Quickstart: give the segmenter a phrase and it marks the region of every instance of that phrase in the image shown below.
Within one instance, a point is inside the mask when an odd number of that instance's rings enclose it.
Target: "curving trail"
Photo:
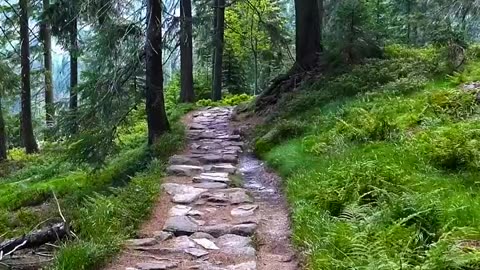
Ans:
[[[241,136],[234,134],[230,121],[233,108],[210,108],[193,113],[189,118],[188,147],[184,154],[171,157],[168,169],[169,176],[164,179],[162,187],[164,193],[158,201],[151,219],[141,228],[141,237],[127,241],[125,250],[119,258],[105,269],[109,270],[149,270],[172,269],[227,270],[292,270],[299,269],[298,262],[290,242],[289,213],[281,191],[278,177],[268,172],[260,161],[247,154],[243,154],[243,144]]]

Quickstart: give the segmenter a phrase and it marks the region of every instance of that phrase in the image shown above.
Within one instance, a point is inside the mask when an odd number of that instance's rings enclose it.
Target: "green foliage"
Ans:
[[[263,158],[283,176],[292,212],[294,241],[307,255],[307,269],[477,269],[479,252],[476,246],[480,235],[476,219],[480,218],[478,188],[479,141],[478,105],[475,101],[475,94],[466,92],[446,74],[443,60],[431,61],[435,50],[406,50],[400,47],[387,53],[389,59],[368,61],[363,65],[355,66],[351,71],[330,74],[284,98],[280,107],[286,110],[271,117],[278,123],[306,122],[302,132],[283,137],[277,135],[274,124],[257,129],[256,148]],[[464,70],[454,75],[468,83],[475,75],[476,63],[470,63]]]
[[[478,123],[460,123],[439,128],[420,134],[416,140],[415,145],[415,149],[421,153],[434,165],[442,169],[453,170],[467,169],[472,170],[478,170],[480,167],[480,132]]]
[[[221,101],[217,102],[215,102],[210,99],[206,99],[197,101],[196,105],[200,107],[219,106],[237,106],[237,105],[251,101],[254,97],[246,94],[241,94],[235,95],[229,94],[224,97]]]
[[[306,128],[306,123],[298,121],[291,121],[283,120],[271,127],[267,133],[255,141],[255,150],[256,154],[261,155],[268,152],[272,148],[277,144],[284,140],[297,137],[301,135],[305,132]]]

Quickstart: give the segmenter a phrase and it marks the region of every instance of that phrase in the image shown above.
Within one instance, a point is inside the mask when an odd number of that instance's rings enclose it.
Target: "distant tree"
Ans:
[[[44,59],[44,66],[45,100],[46,124],[47,128],[51,128],[53,124],[55,112],[54,103],[53,83],[52,64],[52,49],[51,32],[51,28],[50,23],[47,16],[50,5],[50,0],[43,0],[43,14],[41,26],[41,38],[43,43]]]
[[[224,40],[225,22],[225,0],[216,0],[216,7],[215,5],[217,15],[216,18],[215,36],[214,45],[215,49],[214,50],[214,73],[212,95],[212,100],[216,101],[221,100],[222,96],[223,60]]]
[[[147,39],[145,47],[146,55],[146,107],[148,130],[148,143],[151,145],[155,143],[160,137],[162,135],[170,129],[169,123],[167,117],[165,107],[163,88],[162,46],[162,5],[161,0],[147,0]]]
[[[20,8],[20,25],[21,47],[21,75],[22,79],[21,102],[21,127],[22,125],[21,133],[24,146],[28,154],[38,152],[38,147],[34,136],[33,129],[31,107],[31,96],[30,73],[30,42],[29,31],[28,0],[19,0]]]
[[[0,91],[0,162],[7,159],[7,135],[5,126],[5,122],[3,114],[2,101],[2,94]]]
[[[193,48],[192,25],[193,22],[192,17],[192,5],[191,0],[180,0],[180,10],[181,18],[180,22],[181,26],[180,47],[181,55],[181,84],[180,101],[186,103],[190,103],[195,101],[195,96],[193,84]]]

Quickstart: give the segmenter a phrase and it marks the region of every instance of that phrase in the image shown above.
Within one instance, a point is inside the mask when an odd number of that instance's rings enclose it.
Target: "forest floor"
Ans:
[[[151,217],[141,228],[137,238],[128,240],[121,255],[108,266],[107,270],[126,269],[196,269],[229,270],[276,269],[289,270],[298,269],[298,262],[290,241],[291,234],[288,208],[281,191],[279,178],[266,170],[263,164],[253,156],[243,153],[244,143],[231,122],[232,108],[210,108],[191,113],[187,116],[188,130],[188,146],[182,154],[170,158],[167,177],[162,180],[162,193],[154,209]]]

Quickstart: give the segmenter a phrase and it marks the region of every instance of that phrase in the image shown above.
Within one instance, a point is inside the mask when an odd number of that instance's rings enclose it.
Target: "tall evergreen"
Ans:
[[[300,0],[295,0],[296,20],[296,66],[304,70],[308,70],[315,67],[319,59],[320,53],[322,52],[321,25],[322,18],[320,16],[320,8],[321,6],[323,11],[323,0],[312,0],[308,1]]]
[[[0,91],[0,162],[7,159],[7,135],[5,126],[5,122],[3,114],[2,101],[2,94]]]
[[[41,36],[43,44],[44,58],[44,63],[45,97],[45,108],[46,116],[45,116],[47,128],[50,128],[53,124],[55,112],[54,103],[53,83],[52,62],[52,48],[51,31],[51,27],[47,17],[48,10],[50,6],[50,0],[43,0],[43,16],[41,26]]]
[[[191,0],[180,0],[181,28],[180,46],[181,56],[181,82],[180,101],[186,103],[190,103],[195,101],[195,95],[193,85],[193,47],[192,26],[193,22],[192,17],[192,5]]]
[[[22,79],[21,98],[21,132],[23,144],[27,153],[29,154],[38,152],[38,147],[34,135],[33,130],[31,106],[31,96],[30,73],[30,45],[29,28],[28,5],[28,0],[19,0],[20,10],[20,25],[21,47],[21,75]]]
[[[212,95],[212,100],[217,101],[222,99],[222,90],[223,56],[224,42],[225,20],[225,0],[217,0],[217,6],[215,7],[217,11],[215,35],[215,39],[214,43],[215,49],[214,55],[215,59],[214,64],[214,73]]]
[[[161,0],[147,0],[147,38],[145,47],[146,55],[146,107],[148,130],[148,143],[151,145],[155,143],[164,133],[170,129],[169,123],[167,118],[164,99],[163,86],[162,48],[162,5]]]

